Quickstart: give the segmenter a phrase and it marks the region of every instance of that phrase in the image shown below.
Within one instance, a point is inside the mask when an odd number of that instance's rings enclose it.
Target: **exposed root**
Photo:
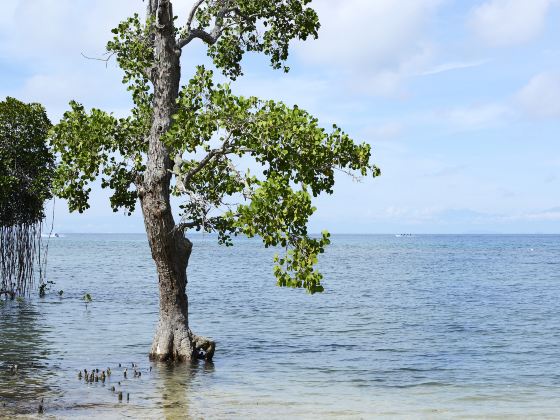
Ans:
[[[194,356],[200,359],[204,359],[207,361],[212,361],[215,350],[215,342],[205,337],[195,335],[191,331],[191,341],[194,348]]]

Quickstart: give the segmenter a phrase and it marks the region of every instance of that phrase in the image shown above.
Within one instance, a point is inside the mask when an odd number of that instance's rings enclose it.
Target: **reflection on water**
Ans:
[[[48,362],[51,357],[51,345],[45,337],[44,331],[45,327],[41,321],[41,316],[35,305],[27,301],[8,301],[0,303],[0,399],[1,409],[6,412],[26,412],[37,411],[41,398],[51,398],[57,395],[54,389],[50,388]]]
[[[150,363],[147,358],[157,318],[157,283],[147,244],[142,235],[71,235],[51,242],[48,278],[64,291],[62,299],[55,293],[31,302],[7,302],[0,306],[0,399],[8,405],[0,408],[0,418],[11,417],[15,411],[26,416],[35,414],[40,398],[45,398],[45,418],[264,418],[359,418],[370,417],[441,418],[458,417],[539,418],[560,416],[560,312],[559,236],[421,236],[402,238],[391,236],[333,236],[333,244],[320,262],[328,292],[311,297],[300,291],[277,289],[271,275],[271,250],[263,249],[257,241],[242,240],[233,248],[220,248],[212,237],[195,237],[189,276],[192,329],[217,340],[218,350],[213,364],[200,363],[177,366]],[[78,370],[107,369],[114,371],[108,381],[88,383],[78,378]],[[94,301],[86,308],[80,298],[89,292]],[[8,367],[19,364],[19,374],[12,375]],[[137,364],[141,377],[131,374]]]
[[[176,367],[180,372],[178,377],[173,366],[162,366],[159,370],[160,376],[158,383],[158,387],[161,394],[161,402],[163,414],[166,419],[177,419],[182,415],[189,414],[189,410],[190,406],[189,401],[192,389],[191,385],[191,376],[195,371],[189,366]]]
[[[163,417],[169,420],[187,417],[195,418],[205,413],[196,413],[196,407],[191,409],[191,399],[196,398],[197,392],[196,387],[192,387],[196,382],[196,376],[199,374],[209,374],[213,372],[214,366],[212,362],[199,362],[191,364],[186,364],[177,366],[166,364],[157,364],[155,371],[157,375],[155,379],[155,385],[161,395],[160,405],[161,405]]]

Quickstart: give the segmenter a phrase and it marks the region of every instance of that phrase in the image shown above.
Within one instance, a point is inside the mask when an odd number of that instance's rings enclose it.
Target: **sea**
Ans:
[[[199,362],[178,365],[149,362],[148,354],[158,315],[158,288],[154,266],[145,235],[103,234],[69,234],[48,240],[47,278],[50,288],[42,299],[35,290],[29,298],[0,302],[0,418],[258,419],[370,418],[423,419],[476,418],[493,419],[560,418],[560,235],[332,235],[332,243],[318,261],[326,292],[312,296],[303,290],[277,288],[272,272],[273,249],[265,249],[257,239],[238,238],[233,247],[220,246],[214,235],[193,235],[194,246],[188,270],[191,330],[214,339],[218,345],[213,363]],[[109,369],[113,373],[104,381],[87,383],[77,372]],[[84,294],[90,294],[92,301],[86,305]]]

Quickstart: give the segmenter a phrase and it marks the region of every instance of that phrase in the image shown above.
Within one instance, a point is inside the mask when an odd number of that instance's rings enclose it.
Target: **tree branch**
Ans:
[[[102,58],[92,57],[86,56],[82,51],[81,56],[89,60],[92,60],[105,62],[106,68],[108,65],[108,63],[115,53],[115,52],[108,53],[104,54],[108,56],[106,58]]]
[[[193,22],[197,9],[207,0],[198,0],[193,6],[189,14],[189,16],[186,25],[189,31],[191,30],[192,20]]]
[[[198,222],[194,221],[186,222],[182,222],[176,225],[175,229],[180,231],[184,231],[188,229],[196,228],[198,231],[206,226],[211,226],[214,230],[214,225],[225,217],[221,216],[215,216]],[[239,213],[235,213],[232,217],[239,217]]]
[[[210,45],[214,45],[217,41],[218,37],[215,37],[211,34],[203,30],[197,29],[191,29],[186,37],[181,39],[177,43],[179,50],[190,43],[193,39],[198,38]]]
[[[229,6],[230,0],[223,0],[223,6],[217,14],[215,19],[216,23],[214,27],[210,32],[197,28],[191,28],[196,12],[200,6],[205,0],[198,0],[192,8],[186,25],[187,31],[185,37],[178,40],[177,44],[178,48],[182,48],[191,42],[193,39],[198,38],[210,45],[215,44],[220,37],[224,29],[224,19],[227,14],[234,12],[239,12],[238,8]]]
[[[176,225],[175,228],[177,230],[182,231],[200,226],[200,223],[194,222],[184,222]]]
[[[231,132],[224,141],[222,145],[219,149],[213,149],[201,160],[197,166],[189,171],[182,180],[183,185],[187,184],[195,175],[199,172],[216,156],[224,155],[226,153],[229,142],[232,136]]]

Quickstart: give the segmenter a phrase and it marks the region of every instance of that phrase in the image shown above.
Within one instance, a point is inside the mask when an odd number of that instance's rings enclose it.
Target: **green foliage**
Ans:
[[[146,151],[147,145],[144,138],[145,130],[143,123],[134,117],[122,118],[118,119],[98,109],[93,109],[88,114],[82,105],[71,101],[71,111],[66,112],[60,122],[52,129],[51,139],[55,152],[59,153],[60,160],[54,185],[59,196],[68,200],[69,210],[82,212],[88,208],[89,194],[91,190],[90,183],[100,176],[103,188],[111,188],[114,192],[110,199],[113,210],[117,211],[121,207],[132,213],[135,209],[137,194],[132,184],[137,174],[144,170],[143,155]]]
[[[311,0],[227,0],[223,1],[206,1],[198,8],[192,27],[186,27],[182,29],[183,36],[188,36],[190,29],[207,30],[213,22],[215,29],[220,29],[220,38],[208,48],[208,54],[213,60],[215,65],[222,70],[225,75],[233,79],[242,75],[241,60],[246,52],[261,52],[270,57],[272,67],[276,69],[281,68],[288,57],[290,42],[295,39],[305,40],[310,36],[316,38],[318,34],[319,22],[316,12],[308,6]],[[285,72],[290,69],[284,66]]]
[[[214,85],[212,72],[199,66],[195,74],[179,91],[171,129],[161,133],[160,138],[174,163],[170,192],[183,198],[180,228],[218,232],[220,244],[231,245],[236,234],[261,238],[265,246],[283,248],[284,254],[276,256],[274,272],[279,286],[305,288],[311,293],[323,291],[322,276],[314,269],[318,258],[330,241],[328,232],[312,238],[307,231],[307,223],[314,211],[311,198],[323,193],[332,194],[336,169],[356,176],[379,175],[379,169],[371,163],[371,147],[367,144],[357,144],[336,125],[327,131],[307,111],[278,102],[235,96],[228,84]],[[52,141],[61,159],[56,184],[58,194],[67,199],[72,210],[87,210],[91,182],[101,176],[103,187],[112,188],[111,206],[116,210],[121,207],[132,213],[137,197],[137,188],[141,187],[148,150],[147,139],[150,131],[158,74],[170,63],[159,62],[154,40],[158,30],[167,31],[152,15],[143,23],[136,14],[113,30],[114,38],[106,45],[124,71],[123,83],[127,85],[135,105],[129,118],[118,119],[100,110],[85,111],[82,105],[72,102],[71,109],[53,131]],[[289,44],[292,40],[316,37],[319,26],[317,15],[309,6],[311,0],[202,0],[182,28],[172,28],[178,50],[198,37],[208,44],[208,54],[220,70],[232,80],[242,74],[241,61],[246,52],[260,52],[270,57],[273,68],[282,68],[288,57]]]
[[[90,304],[93,300],[90,294],[88,293],[87,293],[83,295],[82,300],[83,300],[86,307],[87,310],[88,304]]]
[[[146,23],[142,23],[138,14],[134,14],[134,16],[120,23],[118,27],[110,31],[115,35],[112,40],[108,42],[106,47],[109,54],[116,54],[118,64],[124,72],[123,84],[128,85],[128,90],[132,92],[132,97],[136,106],[134,113],[137,119],[144,120],[145,123],[149,123],[150,114],[149,109],[153,95],[150,91],[149,74],[154,63],[154,55],[151,32],[152,28],[152,20],[150,17]]]
[[[43,107],[38,104],[26,104],[8,96],[5,101],[0,102],[0,226],[11,226],[23,224],[34,224],[44,219],[44,202],[51,198],[51,185],[54,167],[52,154],[46,144],[47,135],[51,125]]]
[[[174,173],[178,177],[174,192],[178,195],[186,195],[189,199],[183,206],[183,218],[190,220],[191,224],[209,231],[218,231],[221,243],[231,244],[231,235],[243,234],[249,237],[260,236],[265,246],[280,246],[286,249],[286,256],[276,259],[275,273],[280,286],[304,287],[312,293],[324,290],[320,284],[321,275],[313,269],[318,256],[329,242],[328,232],[314,239],[307,235],[307,222],[315,210],[311,203],[311,196],[333,192],[335,169],[356,171],[361,175],[378,175],[380,169],[369,163],[371,152],[369,144],[357,145],[335,125],[330,133],[318,125],[317,119],[297,107],[289,107],[282,103],[235,96],[228,85],[213,85],[212,72],[199,67],[196,76],[180,91],[175,123],[164,139],[169,148],[179,154],[204,150],[211,159],[199,171],[200,159],[187,159],[177,158]],[[238,169],[241,156],[259,168],[258,174]],[[225,209],[221,216],[207,217],[213,209]],[[212,150],[208,144],[217,138],[221,147]],[[237,198],[240,204],[230,204]]]

